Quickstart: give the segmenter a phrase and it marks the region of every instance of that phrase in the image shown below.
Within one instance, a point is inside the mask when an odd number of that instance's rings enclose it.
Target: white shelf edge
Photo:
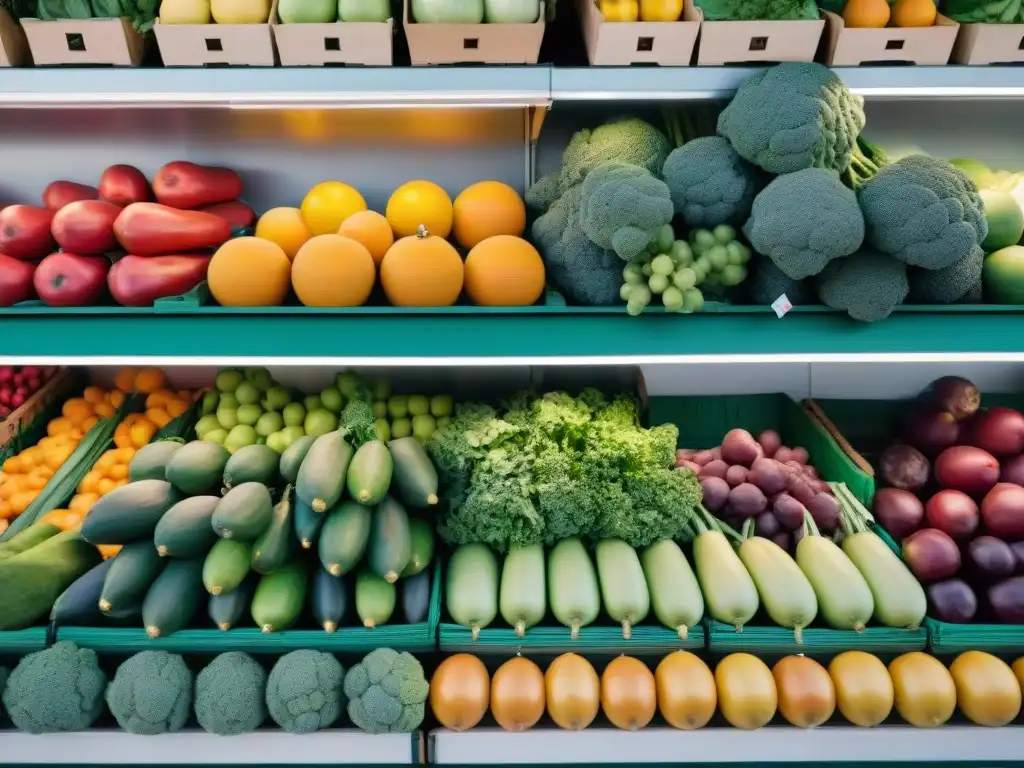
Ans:
[[[98,730],[70,733],[35,735],[14,731],[0,731],[0,764],[79,765],[196,765],[239,764],[257,765],[278,764],[312,765],[345,764],[413,764],[413,736],[409,734],[373,735],[350,729],[335,729],[300,735],[274,730],[258,731],[238,736],[224,737],[197,730],[189,730],[154,736],[131,735],[117,730]]]
[[[700,763],[885,762],[1020,761],[1024,755],[1024,726],[1009,726],[995,729],[969,726],[949,726],[931,730],[896,725],[867,729],[850,726],[826,726],[808,731],[781,725],[750,732],[731,728],[709,728],[693,731],[681,731],[669,728],[649,728],[634,733],[602,727],[575,732],[553,729],[537,729],[515,734],[494,728],[480,728],[460,733],[444,730],[432,731],[432,763],[458,765],[507,764]]]

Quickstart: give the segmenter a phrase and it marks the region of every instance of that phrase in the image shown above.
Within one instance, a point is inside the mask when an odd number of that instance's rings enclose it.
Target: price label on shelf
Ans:
[[[791,310],[793,306],[784,293],[771,304],[772,309],[776,312],[778,318],[781,318]]]

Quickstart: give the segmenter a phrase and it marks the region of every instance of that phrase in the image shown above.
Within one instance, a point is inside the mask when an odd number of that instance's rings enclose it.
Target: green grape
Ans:
[[[672,281],[674,286],[681,291],[695,287],[698,281],[696,272],[691,268],[682,268],[674,273]]]
[[[620,288],[620,298],[624,301],[628,301],[632,294],[638,284],[632,283],[624,283]]]
[[[671,275],[675,268],[674,263],[669,255],[662,253],[654,258],[651,262],[651,268],[653,273],[657,275]]]
[[[694,263],[694,266],[699,267],[704,273],[706,275],[712,271],[712,266],[708,256],[703,254],[698,256]]]
[[[736,246],[740,245],[735,241],[728,244],[726,247],[727,256],[729,265],[742,265],[742,254]]]
[[[696,285],[701,285],[706,279],[708,274],[708,270],[700,264],[695,262],[690,268],[694,273],[696,280]]]
[[[683,267],[688,266],[693,263],[694,257],[690,244],[683,240],[676,240],[673,244],[670,253],[670,255],[677,266]]]
[[[679,310],[683,305],[683,294],[681,290],[675,287],[669,287],[664,292],[662,296],[662,301],[666,310],[674,312]]]
[[[652,293],[657,294],[661,294],[669,285],[669,277],[664,274],[655,273],[648,279],[648,285]]]
[[[639,301],[635,296],[627,302],[627,313],[632,316],[636,316],[642,313],[647,306],[647,302]]]
[[[683,303],[682,312],[698,312],[702,310],[704,306],[704,297],[701,291],[695,288],[683,292]]]
[[[735,246],[735,250],[737,250],[740,256],[740,264],[745,265],[751,260],[752,253],[749,247],[739,242],[730,243],[730,247]]]
[[[671,224],[666,224],[660,228],[656,238],[656,242],[658,246],[658,253],[663,253],[669,251],[673,244],[675,238],[675,234]]]
[[[623,270],[623,279],[628,283],[639,284],[644,282],[644,276],[641,265],[634,262],[626,265]]]
[[[734,228],[728,225],[723,224],[715,227],[713,231],[713,237],[721,244],[725,246],[736,239],[736,232]]]
[[[644,277],[650,277],[653,273],[650,261],[643,263],[641,270]]]
[[[725,267],[720,276],[721,283],[727,287],[732,287],[740,284],[747,278],[747,271],[745,267],[741,265],[730,265]]]
[[[649,287],[645,285],[636,285],[633,288],[629,301],[637,300],[645,306],[651,302],[652,297],[652,293]]]
[[[717,272],[722,270],[728,265],[728,253],[726,247],[722,245],[716,245],[706,250],[706,255],[713,270]]]
[[[708,229],[697,229],[692,234],[694,241],[695,251],[702,253],[712,246],[716,245],[716,241],[714,236]]]

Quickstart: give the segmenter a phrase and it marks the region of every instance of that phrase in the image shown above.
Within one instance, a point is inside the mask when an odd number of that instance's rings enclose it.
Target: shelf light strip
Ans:
[[[321,108],[400,108],[404,107],[433,108],[463,107],[468,108],[501,108],[543,106],[549,104],[550,92],[533,91],[485,92],[470,91],[458,92],[388,91],[384,90],[294,93],[229,93],[207,92],[177,93],[0,93],[0,108],[124,108],[129,107],[152,108],[200,108],[205,107],[239,109]]]

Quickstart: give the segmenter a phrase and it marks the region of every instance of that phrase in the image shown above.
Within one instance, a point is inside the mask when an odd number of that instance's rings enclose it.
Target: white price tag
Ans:
[[[778,318],[781,318],[791,310],[793,306],[784,293],[771,304],[772,309],[776,312]]]

